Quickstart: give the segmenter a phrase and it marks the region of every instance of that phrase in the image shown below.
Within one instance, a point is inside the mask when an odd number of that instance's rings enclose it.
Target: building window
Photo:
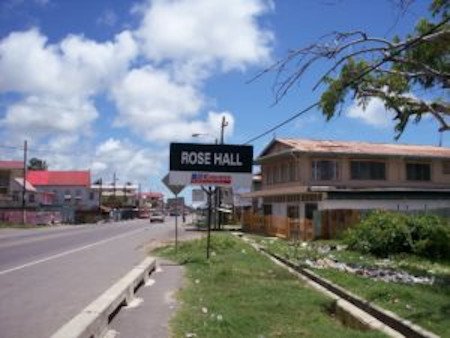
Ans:
[[[276,182],[276,166],[272,166],[271,169],[271,184],[277,183]]]
[[[12,199],[14,202],[18,202],[19,200],[19,192],[17,191],[13,191],[12,198]]]
[[[313,160],[312,163],[312,179],[320,181],[321,180],[337,180],[339,176],[339,170],[337,161],[329,160]]]
[[[34,203],[35,201],[35,195],[33,194],[29,194],[29,198],[28,198],[30,203]]]
[[[385,163],[381,162],[365,161],[351,161],[351,179],[356,180],[386,180],[386,167]]]
[[[297,166],[296,162],[291,162],[289,165],[289,181],[293,182],[298,180],[297,170]]]
[[[426,163],[407,163],[406,166],[406,172],[407,180],[414,181],[430,181],[431,179],[431,169],[430,164]]]
[[[263,207],[263,212],[264,216],[268,216],[272,215],[272,205],[270,204],[264,204]]]
[[[273,182],[272,171],[272,167],[268,166],[267,166],[263,168],[263,173],[262,173],[265,178],[265,181],[267,185],[271,185]]]
[[[450,175],[450,161],[443,161],[442,164],[442,173],[445,175]]]
[[[289,176],[289,166],[286,164],[281,166],[282,168],[282,182],[288,182],[290,177]]]
[[[9,183],[10,179],[9,172],[6,172],[0,171],[0,194],[6,194],[8,193]]]
[[[89,198],[91,201],[94,200],[94,192],[92,191],[90,192],[89,193]]]
[[[278,165],[276,170],[277,174],[276,175],[276,183],[281,183],[282,181],[282,166],[280,165]]]

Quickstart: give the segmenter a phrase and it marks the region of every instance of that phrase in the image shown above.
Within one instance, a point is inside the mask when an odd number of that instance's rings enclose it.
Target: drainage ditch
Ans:
[[[263,248],[258,246],[257,249],[263,252],[312,281],[318,284],[330,292],[355,306],[362,311],[377,319],[381,322],[404,336],[414,338],[424,338],[437,337],[436,335],[397,317],[395,315],[377,307],[371,304],[367,301],[351,294],[344,289],[317,275],[311,271],[298,266],[286,259]],[[356,327],[364,327],[363,323],[357,319],[341,313],[342,308],[337,311],[333,311],[338,319],[342,318],[341,322],[345,325],[350,324]]]

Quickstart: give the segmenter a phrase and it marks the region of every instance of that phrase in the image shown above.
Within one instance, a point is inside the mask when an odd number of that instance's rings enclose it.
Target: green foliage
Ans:
[[[359,224],[346,232],[344,239],[351,249],[357,250],[364,253],[370,253],[378,256],[385,257],[389,255],[403,253],[412,253],[424,257],[450,259],[450,222],[433,215],[410,216],[392,212],[377,211],[370,214]]]
[[[352,96],[364,109],[370,98],[376,97],[382,101],[387,109],[391,109],[396,114],[392,117],[397,121],[395,128],[397,133],[396,138],[400,137],[411,119],[416,123],[421,121],[422,115],[432,113],[441,125],[440,130],[450,130],[447,120],[449,107],[448,98],[429,96],[424,101],[420,96],[425,96],[426,90],[441,89],[448,89],[450,69],[450,26],[447,21],[450,1],[446,0],[436,0],[431,2],[430,11],[435,21],[424,18],[418,21],[414,31],[402,40],[396,35],[390,42],[380,39],[369,42],[371,38],[364,34],[362,39],[347,40],[352,34],[343,34],[336,37],[336,41],[343,41],[331,53],[328,47],[320,46],[328,51],[322,55],[334,61],[337,54],[341,57],[332,67],[333,72],[326,74],[320,82],[324,84],[325,88],[320,97],[320,105],[323,115],[329,120],[339,113],[348,96]],[[352,46],[355,50],[351,52],[346,52],[347,46]],[[377,41],[381,44],[376,46],[373,41]],[[330,73],[337,73],[333,78]],[[327,55],[333,55],[332,59]]]
[[[307,286],[286,270],[276,265],[244,242],[228,234],[214,234],[211,239],[213,254],[209,260],[205,259],[205,239],[180,243],[176,254],[172,246],[158,249],[155,253],[185,264],[187,282],[177,295],[180,305],[171,323],[171,332],[173,337],[186,337],[190,332],[197,337],[344,337],[385,337],[381,332],[356,330],[346,327],[329,315],[326,310],[331,306],[331,301]]]
[[[38,158],[31,158],[28,163],[28,170],[47,170],[48,168],[46,161]]]

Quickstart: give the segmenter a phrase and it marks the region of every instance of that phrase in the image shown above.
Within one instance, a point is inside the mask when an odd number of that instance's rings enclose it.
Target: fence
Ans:
[[[62,219],[61,217],[61,213],[57,211],[45,211],[25,210],[25,223],[28,224],[39,225],[56,223],[60,223]],[[21,224],[23,220],[23,210],[15,210],[7,209],[5,210],[0,210],[0,222],[14,224]]]
[[[302,220],[298,219],[272,215],[260,215],[247,211],[242,214],[243,231],[246,231],[256,233],[261,233],[266,235],[279,237],[289,239],[310,240],[314,240],[314,229],[312,221],[306,219]]]

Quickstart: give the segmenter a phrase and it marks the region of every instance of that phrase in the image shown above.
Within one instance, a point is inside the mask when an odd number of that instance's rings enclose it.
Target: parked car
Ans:
[[[158,211],[154,211],[150,213],[150,222],[164,222],[165,220],[165,216],[163,212]]]
[[[141,218],[149,218],[150,214],[149,211],[144,209],[145,210],[140,210],[138,213],[138,217]]]

